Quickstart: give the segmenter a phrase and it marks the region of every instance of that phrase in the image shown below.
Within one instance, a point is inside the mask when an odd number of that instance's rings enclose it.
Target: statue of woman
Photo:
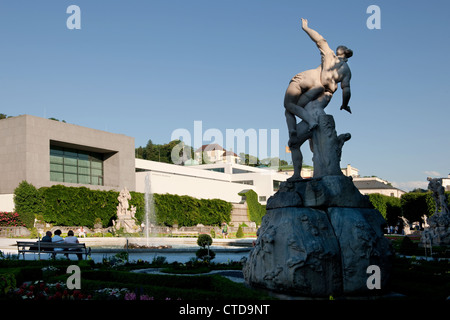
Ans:
[[[309,124],[309,130],[313,130],[317,125],[316,119],[303,108],[310,102],[318,98],[324,94],[329,95],[328,101],[337,89],[337,84],[341,82],[341,87],[343,91],[343,101],[340,110],[345,110],[351,113],[351,110],[348,104],[351,95],[350,86],[351,73],[346,61],[354,54],[351,50],[344,46],[338,46],[336,53],[331,50],[326,40],[316,31],[308,27],[308,21],[302,18],[302,28],[316,44],[321,54],[321,65],[315,69],[308,70],[295,75],[291,80],[285,94],[284,106],[286,110],[285,114],[289,132],[290,142],[297,142],[296,123],[295,115]]]

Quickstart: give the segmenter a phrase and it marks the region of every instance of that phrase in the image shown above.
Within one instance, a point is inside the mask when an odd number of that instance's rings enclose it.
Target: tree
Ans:
[[[34,222],[35,216],[43,214],[43,208],[42,193],[31,184],[26,181],[22,181],[14,191],[14,200],[15,208],[16,212],[20,215],[21,219],[29,229],[34,226]]]
[[[239,156],[241,160],[242,163],[246,165],[255,167],[261,165],[261,163],[259,159],[255,156],[243,153],[240,153]]]
[[[166,144],[154,144],[151,139],[150,139],[145,147],[139,147],[135,149],[135,153],[137,158],[148,160],[173,164],[172,157],[172,150],[176,147],[181,143],[184,143],[179,140],[173,140]],[[194,153],[193,148],[189,146],[184,146],[183,150],[188,152],[190,157],[193,158]]]
[[[431,193],[416,193],[407,193],[402,195],[401,200],[402,215],[409,221],[412,222],[414,221],[423,222],[422,217],[423,215],[430,216],[434,213],[435,205],[432,199]]]

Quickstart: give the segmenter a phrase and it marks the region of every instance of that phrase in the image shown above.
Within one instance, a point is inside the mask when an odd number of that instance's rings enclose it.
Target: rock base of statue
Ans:
[[[306,296],[325,297],[346,294],[363,294],[369,291],[367,283],[369,277],[368,266],[375,265],[379,267],[381,277],[380,284],[382,288],[386,286],[390,274],[393,252],[390,242],[383,235],[384,220],[380,213],[371,206],[367,198],[358,191],[350,178],[340,175],[307,180],[289,181],[283,183],[279,191],[268,200],[267,212],[263,219],[255,246],[244,266],[244,278],[249,285],[284,293]]]

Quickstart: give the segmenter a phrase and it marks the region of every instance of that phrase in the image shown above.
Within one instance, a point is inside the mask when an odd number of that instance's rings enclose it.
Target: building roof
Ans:
[[[362,180],[354,179],[353,181],[356,188],[361,190],[364,189],[398,189],[394,187],[386,183],[385,183],[378,179],[372,179]]]
[[[221,146],[218,144],[210,144],[206,145],[201,145],[203,146],[199,148],[194,152],[202,152],[206,150],[206,151],[210,151],[217,150],[225,151],[225,149]]]

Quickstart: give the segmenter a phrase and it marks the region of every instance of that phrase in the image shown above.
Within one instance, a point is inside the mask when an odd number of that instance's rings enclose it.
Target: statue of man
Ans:
[[[341,82],[341,87],[343,91],[343,99],[341,109],[352,113],[348,104],[351,96],[350,86],[351,72],[347,64],[347,60],[354,54],[351,50],[344,46],[339,46],[335,52],[330,49],[326,40],[316,31],[308,27],[308,21],[302,18],[302,28],[316,44],[321,54],[321,65],[315,69],[308,70],[300,73],[292,78],[286,91],[284,101],[286,121],[288,126],[289,138],[288,144],[291,149],[294,168],[294,176],[290,179],[301,179],[300,173],[302,164],[303,157],[300,150],[300,146],[307,140],[311,138],[311,132],[318,124],[316,119],[312,113],[305,109],[308,103],[316,100],[322,110],[327,106],[332,96],[337,89],[337,84]],[[295,116],[297,116],[303,120],[298,125]]]

